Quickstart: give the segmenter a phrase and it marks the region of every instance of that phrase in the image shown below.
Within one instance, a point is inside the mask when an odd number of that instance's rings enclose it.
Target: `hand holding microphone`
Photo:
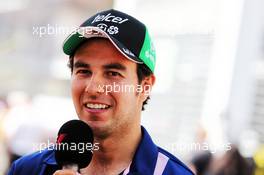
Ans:
[[[58,170],[52,175],[82,175],[77,172],[73,170]]]
[[[92,130],[86,123],[80,120],[72,120],[65,123],[59,130],[56,145],[55,154],[55,158],[59,166],[62,170],[57,171],[52,175],[79,175],[79,170],[88,166],[92,159],[93,142],[94,140]]]

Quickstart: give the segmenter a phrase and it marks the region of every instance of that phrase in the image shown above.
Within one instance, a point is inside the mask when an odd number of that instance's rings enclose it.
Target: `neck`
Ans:
[[[141,130],[140,125],[132,127],[131,126],[126,128],[126,131],[122,131],[122,133],[116,132],[115,135],[112,135],[104,139],[101,139],[95,138],[95,143],[99,143],[99,150],[95,151],[94,152],[93,156],[92,161],[88,167],[87,166],[87,170],[90,172],[98,172],[98,170],[103,170],[105,171],[98,173],[101,174],[117,174],[121,172],[128,167],[132,160],[138,145],[141,139]]]

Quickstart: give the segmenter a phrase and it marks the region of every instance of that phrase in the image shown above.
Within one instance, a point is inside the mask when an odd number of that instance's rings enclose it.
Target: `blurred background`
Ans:
[[[0,174],[4,174],[12,161],[21,156],[39,150],[40,144],[53,142],[56,136],[57,131],[64,122],[76,117],[70,94],[70,71],[67,67],[67,56],[62,53],[62,44],[66,36],[90,16],[101,10],[113,8],[123,11],[139,19],[147,25],[154,42],[157,51],[156,82],[150,101],[143,113],[142,123],[148,130],[157,144],[163,147],[184,161],[196,174],[239,175],[247,174],[264,175],[264,9],[264,0],[132,0],[128,1],[120,0],[48,0],[44,1],[22,0],[12,0],[8,1],[0,0],[0,151]]]

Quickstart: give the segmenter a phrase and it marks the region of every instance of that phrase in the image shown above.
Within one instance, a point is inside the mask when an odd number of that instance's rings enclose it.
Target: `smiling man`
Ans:
[[[155,51],[147,29],[145,25],[134,18],[124,13],[114,10],[107,10],[99,13],[93,16],[86,21],[74,32],[65,40],[63,47],[64,52],[69,56],[69,66],[71,70],[71,89],[73,102],[79,119],[87,123],[92,129],[94,133],[95,141],[99,143],[99,150],[94,151],[91,163],[87,167],[80,170],[80,173],[84,175],[115,175],[120,174],[127,175],[191,175],[192,173],[187,167],[171,154],[155,145],[152,141],[150,136],[140,123],[141,119],[141,111],[144,110],[144,106],[149,98],[149,93],[155,81],[154,71],[156,62]],[[59,170],[56,163],[53,150],[46,150],[41,153],[37,153],[22,158],[14,162],[8,174],[22,175],[37,174],[73,175],[75,172],[68,170]],[[119,86],[118,90],[114,90],[113,86]],[[124,86],[129,88],[119,88]]]

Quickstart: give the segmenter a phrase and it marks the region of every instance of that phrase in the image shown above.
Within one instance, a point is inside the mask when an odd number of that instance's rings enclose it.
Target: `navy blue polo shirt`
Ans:
[[[147,132],[144,127],[140,127],[142,128],[142,138],[140,143],[137,149],[131,164],[123,173],[125,175],[193,175],[193,173],[179,160],[174,156],[163,149],[155,145],[152,140],[150,136]],[[52,175],[58,168],[54,155],[54,150],[50,150],[46,149],[46,150],[28,155],[21,158],[15,161],[12,165],[7,175]]]

